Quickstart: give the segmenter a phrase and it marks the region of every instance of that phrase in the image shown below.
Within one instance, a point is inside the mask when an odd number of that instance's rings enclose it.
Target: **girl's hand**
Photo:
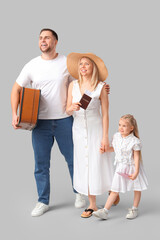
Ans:
[[[107,137],[106,139],[102,139],[101,143],[100,152],[101,153],[107,152],[109,149],[109,140]]]
[[[139,173],[137,173],[136,172],[132,174],[128,177],[132,180],[135,180],[137,178],[138,174]]]

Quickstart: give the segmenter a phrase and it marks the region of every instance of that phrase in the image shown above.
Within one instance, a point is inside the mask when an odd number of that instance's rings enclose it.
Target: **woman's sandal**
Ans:
[[[81,216],[83,218],[88,218],[92,216],[92,213],[95,211],[92,209],[86,209],[83,211],[87,212],[91,212],[87,215],[86,215],[82,213]]]

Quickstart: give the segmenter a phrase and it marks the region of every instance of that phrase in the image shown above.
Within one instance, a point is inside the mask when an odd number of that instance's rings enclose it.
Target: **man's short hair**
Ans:
[[[47,28],[45,28],[41,30],[40,33],[40,34],[44,31],[50,31],[52,34],[56,39],[58,42],[58,35],[54,30]]]

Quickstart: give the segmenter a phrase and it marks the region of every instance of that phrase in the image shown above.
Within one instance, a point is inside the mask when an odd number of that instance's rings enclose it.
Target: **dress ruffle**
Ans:
[[[148,185],[148,183],[146,175],[142,163],[140,163],[140,166],[139,173],[136,179],[134,180],[129,179],[122,176],[117,173],[118,172],[124,173],[130,175],[134,173],[135,171],[135,166],[134,164],[128,165],[130,164],[118,163],[117,162],[116,169],[116,170],[114,175],[112,184],[111,189],[112,190],[110,191],[126,193],[125,192],[133,190],[134,191],[139,191],[146,190]]]

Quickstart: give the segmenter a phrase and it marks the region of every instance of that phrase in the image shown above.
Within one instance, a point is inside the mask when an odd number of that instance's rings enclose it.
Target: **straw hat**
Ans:
[[[79,78],[78,73],[78,63],[81,58],[84,57],[90,58],[96,65],[98,69],[99,79],[101,81],[105,81],[108,75],[108,71],[102,59],[95,55],[96,54],[90,53],[73,53],[75,52],[71,53],[67,56],[67,66],[68,70],[71,75],[72,76],[76,79],[78,79]]]

